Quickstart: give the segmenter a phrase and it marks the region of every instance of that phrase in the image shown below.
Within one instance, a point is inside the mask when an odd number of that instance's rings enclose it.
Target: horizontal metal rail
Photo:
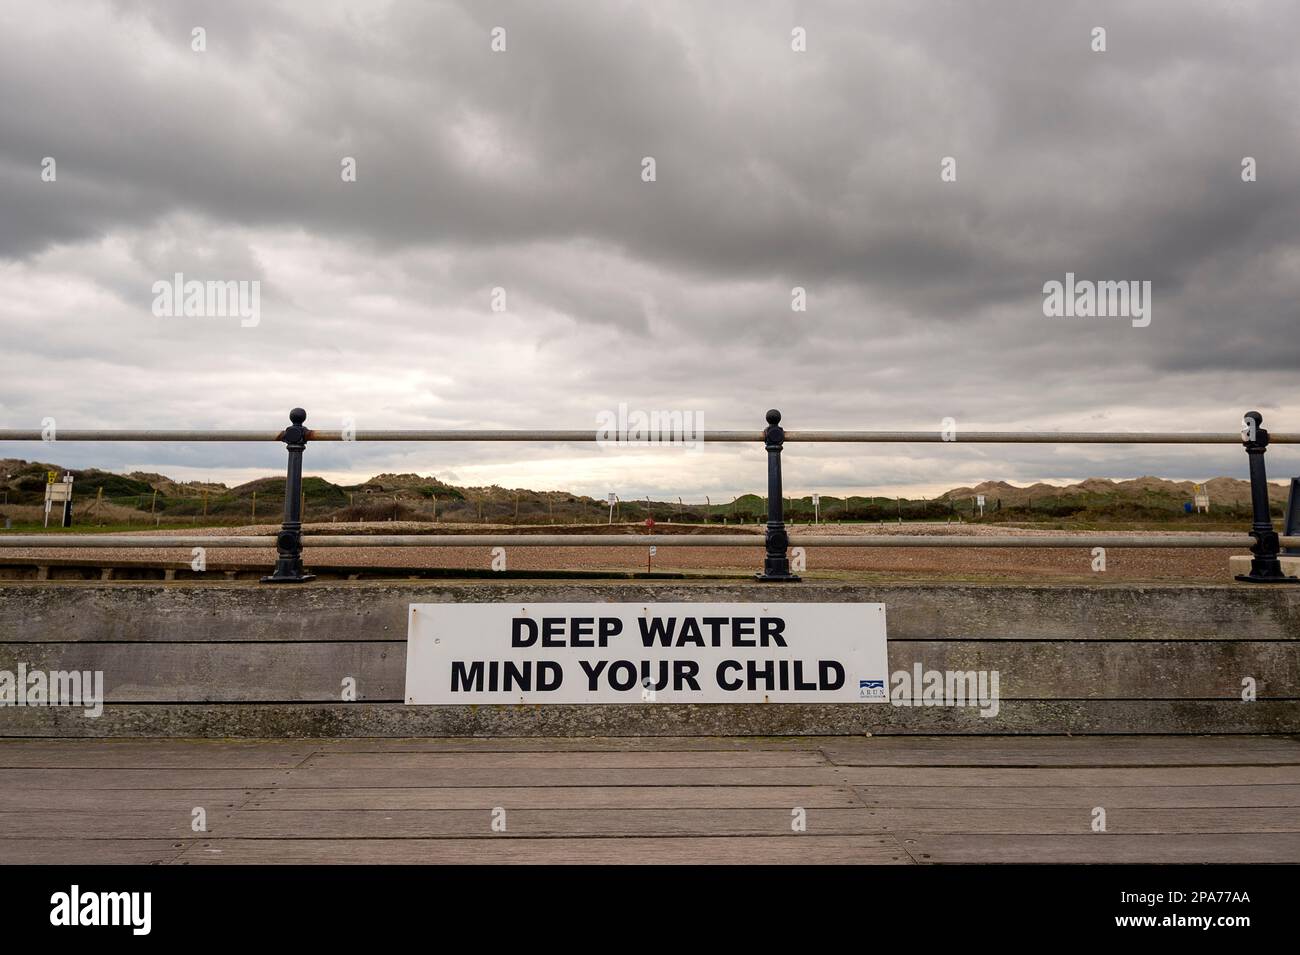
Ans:
[[[1300,537],[1281,537],[1272,528],[1264,453],[1270,444],[1300,444],[1300,433],[1273,434],[1262,428],[1263,416],[1255,410],[1244,413],[1241,432],[1191,433],[1187,432],[957,431],[951,428],[933,431],[784,430],[778,408],[766,411],[766,430],[705,431],[687,427],[685,417],[631,427],[620,418],[619,427],[570,430],[316,430],[306,427],[307,412],[299,407],[289,410],[289,425],[274,433],[264,430],[0,429],[0,441],[81,442],[283,442],[287,453],[284,517],[279,534],[273,537],[81,535],[0,535],[0,549],[45,549],[276,548],[276,565],[264,584],[305,583],[315,578],[303,567],[303,548],[488,547],[764,547],[763,569],[755,579],[766,582],[798,582],[788,554],[789,547],[894,548],[1225,548],[1252,552],[1250,572],[1236,578],[1253,583],[1300,583],[1300,578],[1285,574],[1278,556],[1281,547],[1300,547]],[[1031,535],[1011,537],[924,535],[819,536],[787,534],[783,506],[781,456],[785,443],[896,443],[1180,445],[1240,445],[1249,456],[1252,518],[1250,535]],[[767,520],[764,536],[714,535],[475,534],[471,535],[303,535],[303,455],[310,443],[319,442],[523,442],[582,443],[652,448],[711,443],[761,443],[767,457]],[[64,504],[63,525],[71,526],[71,500]]]
[[[871,443],[976,443],[1045,444],[1068,443],[1099,444],[1219,444],[1242,445],[1242,435],[1238,432],[1216,433],[1160,432],[998,432],[984,431],[954,432],[924,431],[890,432],[880,431],[803,431],[787,430],[784,437],[786,442]],[[1284,433],[1270,433],[1273,443],[1300,443],[1300,434]]]
[[[193,547],[256,548],[275,547],[276,539],[270,536],[207,536],[191,535],[157,536],[151,537],[107,534],[101,535],[50,534],[46,535],[0,535],[0,549],[38,548],[51,549],[106,549],[110,548],[139,549],[189,548]]]
[[[965,548],[1185,548],[1248,549],[1254,541],[1245,534],[1205,535],[1033,535],[997,537],[954,535],[794,535],[790,535],[790,546],[855,548],[912,547]],[[440,535],[303,535],[304,548],[433,547],[647,547],[765,547],[763,535],[716,535],[482,534]],[[206,536],[52,535],[0,535],[0,549],[98,548],[145,549],[182,548],[271,548],[277,543],[272,536]],[[1300,537],[1281,537],[1284,546],[1300,546]]]
[[[1242,445],[1240,432],[1212,433],[1161,432],[1056,432],[828,431],[784,431],[785,442],[824,443],[888,443],[1133,444]],[[763,431],[718,431],[686,433],[676,440],[625,440],[594,429],[584,430],[389,430],[357,431],[346,436],[343,431],[310,430],[308,441],[423,442],[516,442],[603,443],[621,446],[675,446],[686,442],[751,443],[763,442]],[[52,438],[38,429],[0,429],[0,441],[33,441],[80,442],[103,441],[134,442],[273,442],[283,440],[279,432],[260,430],[58,430]],[[1300,433],[1271,433],[1270,439],[1273,444],[1300,444]]]

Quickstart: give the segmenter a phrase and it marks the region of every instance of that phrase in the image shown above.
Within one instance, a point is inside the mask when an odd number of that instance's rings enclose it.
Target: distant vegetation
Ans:
[[[1000,481],[954,489],[936,499],[820,495],[820,517],[823,522],[961,521],[984,523],[1057,523],[1069,526],[1118,524],[1177,523],[1193,527],[1249,521],[1249,482],[1224,478],[1209,480],[1211,514],[1186,514],[1184,505],[1192,501],[1192,485],[1149,478],[1120,482],[1095,479],[1064,487],[1039,484],[1023,489]],[[456,487],[430,476],[383,474],[356,485],[338,485],[316,476],[303,479],[306,522],[423,521],[505,524],[599,524],[610,520],[607,501],[563,492],[545,492],[497,487]],[[81,525],[215,524],[237,525],[278,523],[283,512],[285,480],[281,477],[262,478],[235,487],[197,482],[180,483],[162,475],[137,472],[125,476],[90,468],[74,471],[74,521]],[[758,494],[744,494],[730,501],[706,504],[637,500],[619,501],[614,514],[615,522],[665,521],[704,524],[756,523],[766,518],[766,499]],[[26,527],[40,519],[47,471],[66,470],[43,462],[0,460],[0,517]],[[786,499],[786,520],[800,524],[814,520],[813,500],[806,496]],[[1284,485],[1270,486],[1274,517],[1281,518],[1286,496]],[[977,494],[986,496],[983,517],[974,501]]]

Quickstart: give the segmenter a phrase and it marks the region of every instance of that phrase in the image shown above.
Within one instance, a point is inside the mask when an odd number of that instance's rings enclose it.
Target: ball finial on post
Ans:
[[[781,469],[781,454],[785,438],[784,430],[780,427],[781,411],[772,408],[766,414],[768,426],[762,434],[768,461],[768,515],[765,537],[765,554],[763,571],[755,575],[757,580],[768,582],[797,582],[800,578],[791,572],[788,551],[789,542],[784,523]]]
[[[1273,584],[1277,583],[1300,584],[1300,578],[1286,574],[1279,559],[1280,537],[1273,528],[1267,478],[1264,457],[1270,441],[1269,432],[1262,428],[1262,415],[1257,411],[1249,411],[1243,417],[1242,442],[1248,456],[1253,521],[1249,535],[1254,539],[1250,573],[1236,576],[1236,580],[1243,582]]]
[[[262,578],[262,583],[302,583],[316,578],[305,571],[302,558],[302,456],[311,434],[304,426],[306,411],[301,408],[293,408],[289,413],[291,424],[276,437],[285,442],[288,458],[285,491],[284,517],[281,529],[277,536],[277,562],[273,574]]]

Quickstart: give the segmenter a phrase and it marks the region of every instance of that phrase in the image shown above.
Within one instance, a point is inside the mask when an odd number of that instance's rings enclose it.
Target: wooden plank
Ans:
[[[707,752],[819,750],[823,739],[818,737],[726,736],[624,736],[612,737],[606,736],[554,737],[481,737],[335,738],[312,740],[321,752],[397,753],[404,752],[485,752],[500,753],[523,752],[635,752],[645,750],[664,752]]]
[[[405,642],[339,642],[307,643],[18,643],[0,644],[0,669],[14,671],[21,661],[31,670],[103,671],[106,703],[170,702],[341,701],[344,678],[354,679],[357,700],[402,701],[405,683]]]
[[[53,584],[0,583],[5,599],[0,601],[0,642],[124,641],[129,642],[246,642],[406,640],[406,600],[391,583],[377,589],[363,585],[335,583],[313,588],[309,600],[296,588],[267,588],[236,582],[180,582],[158,583],[136,581],[111,583],[60,582]]]
[[[1259,698],[1294,699],[1300,686],[1300,658],[1294,643],[1234,641],[974,641],[905,641],[889,640],[890,675],[902,671],[912,673],[917,662],[927,671],[998,671],[1001,699],[1241,699],[1243,674],[1256,678]],[[921,690],[918,686],[914,692],[919,701]]]
[[[290,778],[291,770],[239,769],[125,769],[9,769],[0,774],[0,792],[35,790],[206,790],[261,789],[285,785]]]
[[[809,767],[830,765],[818,751],[659,752],[647,750],[630,752],[592,752],[588,751],[516,753],[351,753],[341,752],[319,753],[310,757],[304,768],[358,771],[372,769],[389,771],[408,770],[508,769],[623,768],[647,769],[668,768],[696,768]]]
[[[149,769],[218,768],[233,769],[246,768],[285,769],[300,765],[313,754],[314,748],[304,742],[295,745],[273,744],[269,745],[216,743],[212,741],[185,741],[179,745],[171,741],[158,741],[165,744],[140,747],[114,745],[116,741],[41,741],[37,746],[25,741],[0,741],[0,769],[39,768],[88,769],[139,768]],[[76,742],[77,746],[50,745],[64,742]]]
[[[820,752],[839,765],[1018,765],[1028,761],[1040,764],[1094,765],[1221,764],[1261,762],[1291,763],[1300,759],[1300,738],[1281,736],[1021,736],[954,737],[910,735],[857,737],[548,737],[526,738],[337,738],[302,740],[246,740],[118,738],[0,738],[0,765],[8,765],[12,754],[78,762],[84,759],[149,759],[149,765],[185,752],[232,754],[253,764],[261,753],[300,760],[311,754],[464,753],[504,754],[521,753],[743,753]]]
[[[322,809],[454,809],[508,804],[528,808],[629,808],[806,806],[823,808],[860,805],[885,808],[1036,808],[1105,806],[1109,808],[1214,807],[1300,807],[1300,786],[1245,786],[991,787],[892,786],[856,789],[832,786],[573,787],[285,789],[46,789],[0,788],[0,811],[44,809],[112,812],[131,809],[172,810],[177,806],[231,808],[245,802],[247,808]]]
[[[407,606],[413,602],[505,602],[512,603],[644,601],[767,601],[771,592],[754,583],[702,580],[644,584],[568,581],[401,581],[315,582],[310,589],[256,587],[243,582],[3,583],[4,599],[0,601],[0,642],[107,640],[162,642],[405,640]],[[1300,640],[1300,595],[1289,588],[1170,584],[995,584],[852,582],[817,581],[783,592],[783,599],[804,602],[884,602],[893,640]]]
[[[88,737],[76,738],[40,737],[0,737],[0,759],[7,753],[51,753],[68,755],[113,753],[140,754],[146,758],[186,747],[206,747],[205,752],[226,751],[241,753],[271,752],[276,754],[347,753],[457,753],[638,752],[643,751],[721,753],[752,752],[820,751],[825,739],[818,737],[594,737],[487,738],[464,737],[265,739],[238,740],[197,738]]]
[[[242,838],[374,838],[495,837],[529,838],[567,836],[678,837],[687,836],[781,836],[793,834],[794,812],[801,808],[807,835],[845,835],[878,832],[884,828],[862,808],[814,808],[789,806],[780,808],[564,809],[560,810],[513,808],[508,802],[498,808],[504,809],[505,832],[493,833],[493,806],[472,810],[406,811],[242,811],[221,822],[209,835]]]
[[[339,701],[343,678],[356,679],[357,699],[378,702],[402,702],[405,683],[405,642],[321,641],[317,642],[135,643],[45,642],[0,644],[0,669],[15,670],[21,661],[31,670],[103,671],[108,703],[171,702]],[[1259,699],[1294,699],[1300,686],[1300,657],[1294,643],[1246,641],[890,641],[890,672],[910,671],[918,661],[926,669],[960,671],[998,671],[1003,700],[1069,699],[1240,699],[1242,674],[1255,678]]]
[[[1079,768],[1049,767],[1045,768],[929,767],[839,767],[832,770],[841,783],[863,787],[915,786],[1130,786],[1211,785],[1223,786],[1289,784],[1300,784],[1300,766],[1210,766]]]
[[[0,812],[43,810],[48,811],[87,811],[103,813],[139,810],[172,812],[178,807],[204,806],[208,811],[232,809],[246,802],[259,791],[251,789],[207,789],[187,790],[165,789],[74,789],[64,790],[9,788],[0,783]]]
[[[391,753],[341,752],[323,753],[304,742],[290,747],[237,747],[200,741],[132,749],[115,745],[99,751],[81,743],[80,748],[27,746],[20,749],[0,741],[0,768],[140,768],[155,769],[206,768],[289,768],[308,763],[314,766],[357,769],[374,768],[505,768],[539,766],[570,768],[588,766],[658,768],[685,767],[790,767],[827,765],[827,760],[816,750],[781,750],[773,751],[717,750],[659,752],[639,748],[630,752],[573,750],[561,752],[451,752],[443,753],[395,752]]]
[[[1138,809],[1079,802],[1072,808],[968,808],[952,809],[884,808],[867,811],[871,814],[859,823],[866,832],[874,822],[876,828],[891,831],[942,833],[1092,834],[1093,806],[1106,808],[1106,833],[1113,835],[1176,833],[1231,833],[1300,832],[1300,806],[1273,808],[1182,808]]]
[[[1294,734],[1297,730],[1297,704],[1293,701],[1260,701],[1247,705],[1231,700],[1146,701],[1142,700],[1003,701],[996,719],[982,718],[974,708],[844,704],[836,705],[629,705],[524,707],[520,706],[413,706],[377,703],[219,704],[109,704],[97,720],[63,707],[0,707],[0,737],[209,737],[213,738],[294,737],[578,737],[783,736],[931,735],[1178,734]]]
[[[627,809],[804,807],[832,808],[864,805],[849,787],[813,786],[623,786],[517,787],[499,788],[284,789],[260,792],[245,804],[246,809],[342,810],[347,809],[399,810],[480,808],[508,805],[513,807],[543,809]]]
[[[797,739],[779,741],[699,738],[668,740],[385,740],[320,741],[138,740],[20,741],[0,744],[0,857],[7,861],[322,861],[725,861],[1035,862],[1300,861],[1300,765],[1295,738],[1147,737],[1073,739],[976,737]],[[206,809],[208,830],[199,836],[191,828],[194,807]],[[1107,833],[1090,832],[1095,806],[1106,808]],[[806,809],[807,833],[790,831],[794,808]],[[493,808],[505,808],[506,832],[492,833]]]
[[[886,602],[891,639],[1002,640],[1295,640],[1299,635],[1296,624],[1300,595],[1263,596],[1227,582],[1222,585],[1122,584],[1091,583],[1068,585],[1038,584],[980,585],[864,585],[858,588],[862,595],[850,599]]]
[[[509,769],[358,769],[316,769],[309,767],[295,770],[153,769],[12,769],[0,774],[0,788],[86,789],[182,789],[271,788],[508,787],[513,785],[542,786],[767,786],[835,785],[844,783],[830,767],[704,768],[585,768],[563,769],[535,768],[521,772]]]
[[[55,839],[0,840],[0,862],[9,865],[86,865],[123,864],[142,865],[165,864],[176,862],[190,842],[152,839]]]
[[[817,836],[793,834],[786,836],[672,838],[416,839],[382,840],[228,840],[196,842],[179,858],[185,864],[701,864],[911,864],[911,860],[890,835]]]
[[[1055,737],[960,737],[848,737],[823,740],[818,746],[833,764],[858,766],[903,765],[982,765],[1097,766],[1275,764],[1300,764],[1300,739],[1281,737],[1200,736],[1192,737]]]
[[[0,813],[0,847],[29,839],[47,840],[54,839],[188,839],[206,835],[192,831],[192,806],[177,802],[170,810],[64,811],[19,810]],[[233,810],[217,810],[214,806],[208,816],[209,832]]]
[[[923,863],[1193,863],[1300,863],[1300,833],[1135,834],[1091,833],[1087,835],[979,834],[909,833],[898,833],[900,841],[916,861]]]
[[[1300,786],[1270,785],[1117,786],[1103,787],[1056,786],[1009,787],[991,786],[895,786],[861,787],[854,790],[865,805],[886,808],[1002,808],[1006,809],[1103,806],[1108,808],[1245,807],[1300,807]]]
[[[214,811],[207,814],[204,840],[247,838],[286,840],[306,838],[351,839],[514,838],[618,836],[623,837],[746,836],[794,834],[794,813],[801,809],[807,835],[846,835],[882,831],[884,827],[862,808],[807,808],[537,809],[515,808],[507,801],[504,806],[449,810],[302,810]],[[193,838],[191,807],[178,805],[172,811],[80,812],[25,811],[0,813],[0,843],[29,838]],[[493,830],[494,818],[504,820],[505,831]]]
[[[767,786],[834,785],[866,787],[899,786],[1078,786],[1259,785],[1300,783],[1300,767],[1240,766],[1222,767],[1086,768],[845,767],[693,768],[534,768],[521,772],[509,769],[336,769],[308,767],[294,770],[232,769],[12,769],[0,774],[2,788],[84,789],[369,788],[411,787],[436,788],[536,786]]]

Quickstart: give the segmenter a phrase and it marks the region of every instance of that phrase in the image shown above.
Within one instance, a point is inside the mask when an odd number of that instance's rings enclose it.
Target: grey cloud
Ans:
[[[1245,405],[1300,414],[1289,393],[1298,360],[1300,75],[1291,40],[1300,15],[1290,4],[1086,3],[614,3],[119,3],[6,3],[0,19],[0,279],[10,290],[0,312],[13,369],[0,391],[6,417],[27,422],[44,410],[84,422],[244,425],[310,400],[327,417],[351,407],[373,423],[577,427],[620,400],[706,410],[712,426],[747,426],[778,401],[804,426],[922,427],[948,415],[1016,428],[1095,419],[1121,426],[1226,430]],[[261,278],[265,322],[246,335],[216,323],[159,322],[148,310],[151,283],[178,270],[197,278]],[[1153,324],[1043,318],[1041,285],[1070,271],[1083,278],[1151,280],[1156,294]],[[1101,463],[1079,449],[1060,456],[1014,449],[989,461],[990,477],[1097,473]],[[528,461],[531,451],[469,448],[464,462]],[[1186,460],[1135,450],[1123,465],[1151,472]],[[505,286],[511,314],[489,313],[487,292]],[[52,154],[60,164],[57,184],[39,181],[39,160]],[[487,31],[505,25],[510,51],[492,55]],[[809,52],[790,53],[791,26],[808,28]],[[791,286],[808,288],[809,312],[789,311]],[[357,157],[359,182],[340,182],[339,159]],[[939,159],[957,158],[958,182],[939,183]],[[641,156],[657,158],[659,182],[639,181]],[[1091,53],[1087,34],[1105,25],[1109,52]],[[189,30],[207,28],[208,53],[190,53]],[[1261,180],[1241,183],[1239,162],[1256,156]],[[894,479],[921,480],[918,469],[891,465]]]

